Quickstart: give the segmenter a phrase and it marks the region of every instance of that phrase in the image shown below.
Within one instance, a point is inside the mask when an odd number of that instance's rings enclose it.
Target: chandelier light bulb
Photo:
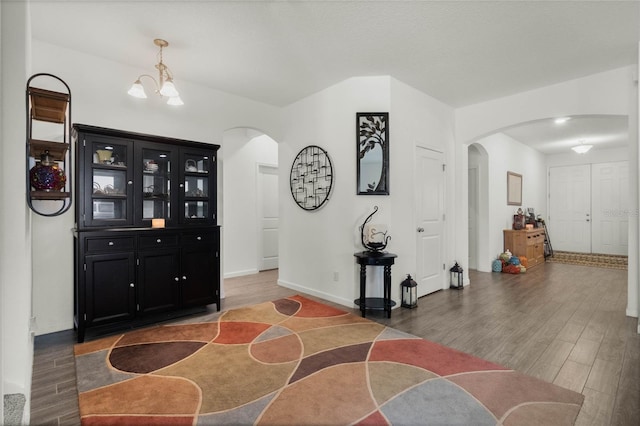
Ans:
[[[145,94],[144,88],[139,78],[138,80],[136,80],[128,91],[128,94],[132,96],[137,98],[146,99],[147,97],[146,92]]]
[[[160,94],[163,96],[171,97],[175,97],[179,96],[179,94],[175,87],[171,78],[168,78],[163,84],[161,89],[160,90]]]
[[[168,105],[177,106],[184,105],[184,103],[179,96],[178,96],[169,97],[169,98],[167,102]]]

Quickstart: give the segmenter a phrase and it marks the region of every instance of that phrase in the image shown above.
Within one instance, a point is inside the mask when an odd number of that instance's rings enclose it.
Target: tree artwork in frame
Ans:
[[[522,206],[522,176],[523,175],[508,171],[507,174],[507,204],[509,205]]]
[[[389,115],[386,111],[381,113],[357,113],[357,195],[389,195]]]

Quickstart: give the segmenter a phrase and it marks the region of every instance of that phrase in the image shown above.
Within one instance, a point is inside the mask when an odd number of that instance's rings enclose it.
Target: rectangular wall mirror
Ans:
[[[389,125],[388,121],[389,117],[389,113],[357,113],[357,195],[389,195],[389,149],[388,145],[389,141],[388,136]]]

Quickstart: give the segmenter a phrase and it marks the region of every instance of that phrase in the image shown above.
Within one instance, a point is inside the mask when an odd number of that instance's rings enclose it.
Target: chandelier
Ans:
[[[159,62],[154,66],[158,71],[158,79],[156,80],[153,76],[146,74],[140,75],[128,91],[128,94],[134,97],[146,99],[147,97],[143,86],[141,80],[144,77],[150,78],[155,83],[155,91],[160,97],[168,97],[167,104],[176,106],[184,104],[180,97],[178,92],[173,82],[173,76],[170,70],[163,62],[163,48],[169,46],[168,42],[162,39],[154,39],[154,44],[160,48],[158,55]]]

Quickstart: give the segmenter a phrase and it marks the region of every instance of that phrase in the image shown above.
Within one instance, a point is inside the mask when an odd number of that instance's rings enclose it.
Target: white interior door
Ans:
[[[444,208],[444,184],[443,157],[441,153],[418,147],[416,147],[416,154],[417,222],[416,232],[417,240],[417,260],[416,277],[418,296],[422,296],[444,288],[443,252]]]
[[[258,199],[259,213],[258,217],[259,223],[259,235],[261,240],[258,246],[258,261],[259,270],[278,269],[278,236],[279,232],[278,187],[278,168],[274,166],[263,165],[259,165],[258,176]]]
[[[592,164],[592,249],[593,253],[621,255],[628,255],[628,220],[629,216],[628,193],[628,161],[596,164]]]
[[[478,169],[474,167],[468,169],[468,234],[469,256],[468,265],[469,269],[478,269],[478,229],[477,224],[478,220]]]
[[[554,250],[587,253],[591,253],[591,166],[586,165],[551,167],[549,173],[549,218],[548,222],[549,236]]]

